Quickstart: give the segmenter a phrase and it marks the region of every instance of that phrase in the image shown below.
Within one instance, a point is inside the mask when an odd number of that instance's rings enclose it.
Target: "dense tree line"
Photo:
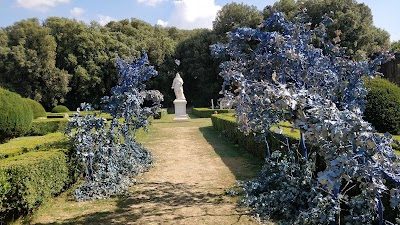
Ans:
[[[335,21],[328,31],[328,38],[339,36],[341,45],[347,48],[348,57],[365,58],[382,49],[390,49],[389,34],[373,25],[371,11],[366,5],[358,3],[354,0],[306,0],[302,1],[288,0],[281,0],[270,6],[266,6],[262,12],[255,7],[236,3],[226,4],[218,13],[213,25],[213,29],[182,30],[172,27],[153,26],[138,19],[127,19],[109,23],[103,27],[96,22],[88,24],[66,18],[50,17],[41,23],[36,19],[22,20],[10,26],[0,29],[0,86],[16,92],[23,96],[39,101],[48,109],[55,105],[62,103],[72,109],[76,108],[82,102],[98,104],[102,96],[108,95],[110,88],[116,84],[118,78],[115,62],[117,56],[125,59],[138,57],[141,51],[148,52],[150,62],[159,72],[159,76],[148,83],[148,87],[160,90],[164,95],[164,107],[172,106],[174,95],[171,89],[171,83],[176,72],[180,72],[185,82],[184,86],[188,104],[192,106],[210,106],[210,100],[222,97],[218,94],[223,81],[219,76],[219,60],[211,56],[209,46],[215,43],[228,41],[227,32],[232,31],[238,27],[246,27],[257,28],[273,11],[280,10],[290,19],[306,8],[311,27],[319,23],[326,12]],[[178,59],[182,62],[178,66],[174,59]]]

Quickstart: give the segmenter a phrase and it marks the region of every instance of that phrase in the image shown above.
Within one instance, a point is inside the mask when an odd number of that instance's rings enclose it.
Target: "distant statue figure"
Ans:
[[[175,79],[174,77],[173,83],[171,89],[174,89],[175,95],[177,100],[185,100],[185,97],[183,91],[183,83],[184,83],[182,78],[181,78],[179,73],[177,73]]]

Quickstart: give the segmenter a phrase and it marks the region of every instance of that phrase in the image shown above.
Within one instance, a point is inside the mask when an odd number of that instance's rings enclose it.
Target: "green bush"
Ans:
[[[238,130],[238,125],[236,122],[236,118],[231,115],[227,114],[215,114],[211,116],[212,123],[214,128],[232,141],[248,151],[254,155],[264,160],[266,156],[266,147],[264,143],[255,141],[255,135],[251,134],[246,135]],[[275,133],[274,137],[268,135],[267,139],[271,152],[277,150],[285,151],[285,149],[282,149],[282,142],[286,142],[283,136]],[[290,128],[284,127],[282,126],[281,128],[288,137],[289,143],[293,144],[297,144],[299,141],[299,131],[297,130],[294,131]]]
[[[232,109],[218,109],[200,108],[193,108],[192,113],[194,115],[201,118],[210,118],[213,113],[217,112],[217,114],[226,113],[232,113],[235,111]]]
[[[0,88],[0,142],[3,142],[11,138],[23,135],[29,130],[33,117],[33,113],[29,105],[25,102],[21,96],[17,94],[4,89]]]
[[[14,157],[1,160],[0,169],[0,211],[0,221],[6,221],[29,213],[39,205],[54,195],[59,193],[70,183],[68,175],[69,171],[66,156],[62,151],[47,151],[45,152],[31,152]]]
[[[64,148],[68,149],[69,142],[65,135],[58,133],[52,133],[42,136],[19,137],[12,139],[8,142],[0,145],[0,159],[8,158],[12,157],[32,151],[46,151],[50,149],[60,148]]]
[[[65,106],[61,105],[58,105],[54,107],[51,112],[54,113],[65,113],[63,112],[67,113],[71,111]]]
[[[366,120],[372,124],[376,129],[379,132],[383,133],[388,132],[395,135],[400,134],[400,87],[393,83],[385,79],[379,78],[375,79],[372,79],[365,82],[366,87],[370,90],[366,98],[367,102],[364,114]]]
[[[27,135],[32,136],[40,136],[56,132],[60,132],[64,131],[68,122],[68,118],[65,118],[61,119],[54,119],[38,120],[34,120],[31,125],[31,127]]]
[[[38,117],[42,117],[46,118],[46,112],[43,106],[38,102],[34,100],[28,98],[24,98],[24,101],[29,105],[32,110],[33,114],[33,119],[40,118]]]

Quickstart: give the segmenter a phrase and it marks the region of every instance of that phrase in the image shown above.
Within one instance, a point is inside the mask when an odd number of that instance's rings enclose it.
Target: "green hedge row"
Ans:
[[[68,122],[68,118],[63,118],[61,119],[44,119],[34,120],[31,125],[31,127],[27,135],[28,136],[40,136],[45,135],[51,133],[64,131]]]
[[[255,136],[252,134],[246,135],[238,130],[238,125],[235,118],[231,115],[227,114],[215,114],[211,116],[212,123],[214,128],[234,142],[254,155],[262,159],[266,158],[266,145],[263,143],[259,143],[255,141]],[[278,150],[286,151],[282,148],[282,144],[285,140],[283,135],[275,134],[273,138],[272,136],[266,137],[271,151]],[[297,144],[299,141],[299,132],[296,130],[292,131],[292,129],[287,127],[280,127],[287,136],[290,144]]]
[[[56,149],[48,151],[29,152],[25,154],[1,160],[0,163],[0,221],[6,222],[30,212],[42,203],[51,197],[61,192],[77,180],[78,175],[76,165],[78,164],[72,160],[75,157],[71,157],[69,151],[62,149]]]
[[[235,111],[232,109],[218,109],[200,108],[193,108],[192,113],[193,114],[198,117],[203,118],[210,118],[213,113],[217,112],[217,114],[226,113],[232,113]]]

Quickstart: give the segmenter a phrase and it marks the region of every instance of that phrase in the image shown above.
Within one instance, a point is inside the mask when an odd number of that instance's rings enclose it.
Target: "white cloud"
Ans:
[[[159,20],[161,19],[157,20],[157,25],[159,25],[163,27],[165,27],[169,24],[168,23],[167,21]]]
[[[143,4],[150,6],[155,6],[167,0],[137,0],[138,3]]]
[[[48,10],[48,9],[56,6],[60,4],[65,4],[70,2],[70,0],[18,0],[16,1],[17,5],[17,6],[28,9],[33,10],[44,12]]]
[[[78,19],[82,17],[84,15],[85,11],[83,8],[75,7],[74,8],[70,10],[70,14],[72,18],[74,18]]]
[[[167,22],[169,26],[174,26],[181,29],[207,28],[212,29],[212,23],[215,19],[217,13],[221,8],[221,6],[215,4],[215,0],[175,0],[174,3],[175,7],[170,18]]]
[[[105,25],[111,21],[117,21],[117,19],[112,17],[99,14],[97,16],[99,17],[99,21],[98,19],[99,24],[103,26]]]

